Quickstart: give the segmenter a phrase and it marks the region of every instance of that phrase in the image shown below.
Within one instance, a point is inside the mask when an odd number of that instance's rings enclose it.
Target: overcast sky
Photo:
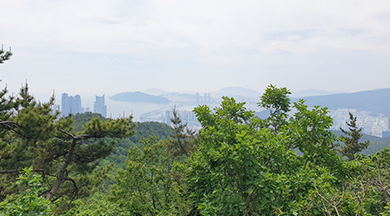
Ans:
[[[351,92],[390,87],[390,0],[274,0],[270,1],[254,0],[194,0],[190,1],[166,0],[159,1],[137,0],[112,0],[108,1],[94,0],[0,0],[0,43],[6,48],[12,46],[13,55],[11,60],[0,66],[1,88],[7,84],[10,91],[18,91],[21,82],[28,81],[32,93],[42,100],[47,100],[54,90],[58,100],[63,92],[82,95],[82,99],[104,94],[108,96],[121,92],[132,91],[143,91],[149,88],[156,88],[168,91],[188,91],[208,92],[231,86],[239,86],[262,92],[270,83],[297,91],[310,89]]]

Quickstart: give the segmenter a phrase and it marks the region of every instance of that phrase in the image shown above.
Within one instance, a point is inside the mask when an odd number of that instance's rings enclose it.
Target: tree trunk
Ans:
[[[57,179],[53,187],[46,197],[46,200],[51,200],[62,183],[65,177],[65,174],[66,170],[70,163],[71,163],[74,151],[77,142],[76,138],[75,140],[74,138],[70,149],[66,158],[65,162],[62,167],[58,175],[57,174]]]

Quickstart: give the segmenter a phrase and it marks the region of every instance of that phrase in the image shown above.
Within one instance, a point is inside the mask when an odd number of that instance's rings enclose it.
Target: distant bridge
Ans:
[[[152,118],[150,117],[160,113],[163,113],[168,110],[171,110],[176,106],[176,108],[182,107],[187,105],[183,104],[176,104],[176,105],[172,105],[163,107],[140,115],[140,120],[143,121],[155,121],[156,119],[157,118]]]

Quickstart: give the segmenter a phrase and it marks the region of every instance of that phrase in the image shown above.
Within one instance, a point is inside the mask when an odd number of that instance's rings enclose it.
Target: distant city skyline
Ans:
[[[69,114],[73,114],[84,113],[84,109],[82,106],[81,97],[80,95],[70,96],[66,93],[63,93],[61,97],[61,115],[64,116],[68,116]]]
[[[312,89],[308,89],[300,92],[292,92],[292,97],[297,97],[314,96],[334,94],[343,93],[347,92],[336,92],[316,90]],[[114,117],[118,117],[118,115],[122,115],[123,111],[127,112],[129,114],[132,109],[131,107],[126,106],[122,110],[116,103],[115,111],[112,110],[112,105],[110,108],[109,104],[114,102],[108,99],[110,96],[107,97],[109,103],[106,107],[106,115],[108,116],[113,115]],[[86,111],[94,112],[94,107],[96,99],[96,94],[89,95],[83,95],[83,105]],[[225,87],[216,91],[215,91],[210,94],[210,100],[214,100],[211,98],[220,98],[220,95],[216,96],[215,94],[225,88],[235,88],[233,87]],[[255,96],[253,91],[251,93],[254,100],[258,100],[262,93],[258,92]],[[56,99],[56,104],[60,105],[62,111],[61,98],[57,94]],[[199,94],[201,104],[203,103],[204,93],[206,92],[198,92]],[[197,92],[188,91],[184,91],[180,93],[191,94],[195,96]],[[161,95],[155,91],[160,89],[154,89],[154,95]],[[145,93],[151,94],[151,92],[145,91]],[[166,94],[171,92],[164,91],[165,95]],[[252,91],[254,89],[246,89]],[[253,101],[247,101],[245,102],[255,102]],[[42,101],[45,102],[44,98]],[[176,90],[172,92],[177,92]],[[143,113],[138,113],[139,115]],[[243,89],[245,88],[239,87]],[[51,95],[47,95],[48,97]],[[375,89],[370,89],[373,90]]]
[[[73,96],[66,94],[68,93],[63,93],[61,96],[61,105],[58,104],[58,101],[53,107],[54,110],[60,110],[61,112],[61,116],[69,116],[67,115],[72,114],[74,115],[80,113],[89,112],[98,113],[102,115],[103,117],[107,117],[107,106],[105,103],[105,95],[98,97],[100,96],[95,96],[95,100],[94,105],[92,111],[89,107],[85,107],[87,108],[82,107],[82,103],[81,96],[77,94],[77,95]],[[57,108],[60,107],[60,109]]]

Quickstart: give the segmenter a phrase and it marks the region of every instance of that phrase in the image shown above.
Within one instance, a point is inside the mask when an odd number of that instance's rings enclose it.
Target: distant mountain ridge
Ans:
[[[150,88],[144,91],[144,93],[151,95],[158,96],[162,94],[164,94],[168,93],[167,91],[159,89],[154,88]]]
[[[163,104],[168,104],[172,102],[168,99],[164,97],[151,95],[137,91],[138,92],[127,92],[119,93],[114,95],[109,98],[110,100],[128,102],[142,102],[146,103]]]
[[[292,93],[291,97],[295,98],[299,98],[311,96],[319,96],[330,95],[344,93],[346,92],[334,91],[331,92],[327,91],[311,89],[307,89],[309,90],[304,90],[296,92],[292,92]]]
[[[306,104],[309,106],[319,105],[325,107],[327,107],[332,110],[336,110],[340,108],[344,108],[355,109],[358,111],[370,111],[373,115],[377,115],[381,113],[385,115],[386,117],[390,117],[390,88],[381,89],[373,90],[351,93],[345,93],[329,95],[320,96],[316,96],[302,97],[302,99],[306,100]],[[300,99],[296,98],[291,98],[291,102],[296,102]]]

